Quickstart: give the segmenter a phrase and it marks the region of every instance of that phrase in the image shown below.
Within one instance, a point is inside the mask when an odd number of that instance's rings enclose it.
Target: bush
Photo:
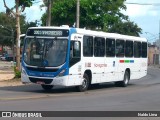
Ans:
[[[18,70],[17,67],[14,67],[14,70],[15,78],[20,78],[21,76],[21,71]]]

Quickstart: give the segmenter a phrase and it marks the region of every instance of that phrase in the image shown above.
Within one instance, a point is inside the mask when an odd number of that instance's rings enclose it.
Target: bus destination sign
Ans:
[[[69,30],[59,29],[29,29],[27,32],[27,36],[41,36],[56,37],[68,37],[69,35]]]

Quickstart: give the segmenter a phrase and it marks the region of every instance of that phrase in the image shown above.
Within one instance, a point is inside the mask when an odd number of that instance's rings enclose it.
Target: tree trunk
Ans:
[[[4,51],[3,50],[4,45],[2,43],[2,56]]]
[[[77,5],[76,18],[76,28],[79,28],[80,24],[79,26],[80,22],[79,23],[80,15],[80,0],[77,0]]]
[[[51,0],[48,0],[48,4],[47,8],[48,6],[47,11],[47,16],[48,14],[47,18],[48,16],[47,21],[47,26],[51,26]]]
[[[18,7],[19,7],[19,0],[16,0],[16,32],[17,30],[16,39],[16,66],[19,71],[20,69],[20,43],[19,39],[20,33],[20,15]]]

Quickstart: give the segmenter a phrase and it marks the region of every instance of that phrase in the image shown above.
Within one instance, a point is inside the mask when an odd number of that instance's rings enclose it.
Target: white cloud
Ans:
[[[142,36],[147,38],[152,37],[147,34],[144,33],[146,32],[151,33],[156,35],[160,33],[159,28],[160,22],[159,24],[160,20],[160,16],[159,12],[160,10],[160,6],[155,6],[158,5],[156,3],[160,4],[160,0],[126,0],[126,3],[134,3],[149,4],[153,4],[151,5],[140,5],[130,4],[126,4],[127,8],[127,10],[125,11],[123,11],[123,13],[129,16],[130,20],[134,22],[141,28],[142,28],[143,35],[142,33],[141,37]],[[156,5],[152,5],[155,4],[156,4]]]
[[[156,11],[156,6],[150,5],[145,5],[131,4],[126,4],[127,8],[127,10],[125,11],[123,11],[123,13],[130,16],[131,17],[148,16],[146,15],[153,16],[157,16],[159,11],[157,9]],[[159,3],[159,0],[151,0],[153,1],[149,0],[151,1],[141,0],[142,1],[138,0],[127,0],[126,3],[140,3],[145,4],[143,3],[148,4],[155,3]]]
[[[43,15],[46,10],[47,9],[43,8],[41,10],[40,5],[44,3],[43,2],[39,2],[39,3],[34,5],[30,7],[25,9],[24,13],[26,13],[27,17],[27,21],[31,22],[30,21],[40,20],[42,15],[42,13]]]

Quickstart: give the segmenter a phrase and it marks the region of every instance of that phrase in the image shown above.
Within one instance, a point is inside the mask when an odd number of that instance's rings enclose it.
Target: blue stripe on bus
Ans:
[[[67,53],[69,54],[67,54],[66,63],[68,63],[64,66],[66,69],[66,73],[65,71],[64,75],[68,75],[69,73],[69,66],[70,52],[70,46],[71,36],[72,34],[77,32],[76,28],[71,28],[69,31],[69,38],[68,42],[69,40],[68,45],[69,46],[68,49]]]
[[[134,60],[130,60],[130,63],[134,63]]]

